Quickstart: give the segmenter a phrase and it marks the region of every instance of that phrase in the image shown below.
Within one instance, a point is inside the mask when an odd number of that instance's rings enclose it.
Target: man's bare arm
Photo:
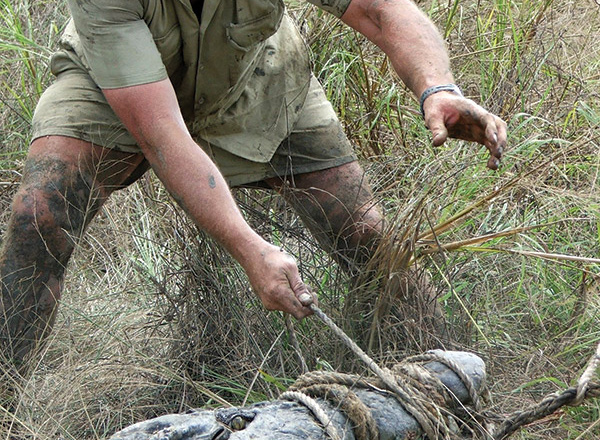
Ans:
[[[418,98],[429,87],[453,83],[454,81],[450,68],[449,58],[443,40],[434,25],[420,9],[410,0],[352,0],[341,20],[364,35],[384,51],[401,79]],[[487,111],[472,101],[450,92],[440,92],[431,95],[426,99],[423,106],[426,124],[432,132],[434,145],[441,145],[448,136],[477,142],[486,146],[490,153],[489,168],[497,169],[506,141],[506,124],[501,119]]]
[[[183,120],[173,88],[168,80],[126,88],[103,90],[109,103],[134,137],[157,175],[171,194],[196,223],[223,245],[244,268],[254,289],[267,309],[287,311],[299,319],[311,313],[310,309],[302,305],[298,299],[303,294],[307,293],[307,288],[301,280],[295,262],[292,258],[264,240],[248,225],[239,210],[223,177],[208,156],[192,139]]]

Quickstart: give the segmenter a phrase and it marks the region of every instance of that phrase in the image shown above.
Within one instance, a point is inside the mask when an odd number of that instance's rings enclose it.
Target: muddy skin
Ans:
[[[341,266],[351,275],[355,275],[362,270],[371,257],[379,239],[383,228],[383,217],[375,201],[371,190],[363,171],[355,161],[335,168],[295,176],[292,184],[273,179],[267,182],[282,194],[285,199],[295,210],[321,246],[332,255]]]
[[[102,203],[98,193],[92,194],[93,179],[80,173],[77,167],[52,158],[29,161],[24,172],[23,182],[13,201],[13,208],[0,258],[0,273],[2,296],[0,307],[0,348],[5,358],[11,360],[19,373],[24,373],[25,357],[51,329],[54,319],[65,267],[77,240]]]
[[[62,286],[65,267],[77,242],[110,193],[117,189],[123,188],[138,179],[148,167],[142,155],[112,151],[72,138],[51,136],[35,140],[31,146],[20,186],[13,200],[11,214],[0,252],[0,406],[11,412],[18,390],[34,363],[30,360],[52,329]]]
[[[381,242],[384,232],[384,220],[362,169],[357,163],[353,162],[337,168],[294,176],[292,182],[268,181],[293,207],[322,247],[330,253],[354,281],[355,286],[348,294],[340,319],[346,332],[369,352],[379,345],[378,339],[390,330],[381,326],[383,318],[405,340],[410,338],[413,345],[426,349],[440,347],[438,337],[446,338],[445,320],[434,290],[426,274],[400,267],[393,268],[391,272],[381,275],[380,260],[389,258],[386,253],[379,255]],[[384,266],[394,266],[386,260]]]
[[[11,216],[0,252],[0,286],[2,295],[0,301],[0,366],[17,381],[19,376],[27,375],[27,360],[31,353],[51,330],[60,294],[65,267],[79,238],[110,193],[131,183],[141,176],[147,168],[142,156],[110,151],[72,138],[49,137],[38,139],[32,144],[20,187],[13,200]]]

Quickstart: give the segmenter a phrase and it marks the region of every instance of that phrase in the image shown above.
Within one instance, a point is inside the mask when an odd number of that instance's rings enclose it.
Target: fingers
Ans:
[[[494,171],[498,169],[500,164],[500,160],[497,158],[493,156],[490,156],[486,165],[488,169],[494,170]]]
[[[486,146],[490,155],[486,166],[493,170],[498,170],[507,139],[507,127],[504,121],[470,100],[453,94],[440,93],[429,97],[425,104],[426,124],[432,134],[432,142],[434,146],[440,146],[450,137],[479,143]]]
[[[287,279],[289,283],[290,299],[297,300],[292,303],[293,308],[290,313],[297,319],[301,319],[313,313],[310,307],[311,304],[316,303],[316,296],[306,284],[302,280],[296,261],[291,255],[287,254],[286,255],[289,259],[290,265],[286,274]]]
[[[487,124],[485,131],[485,135],[484,144],[488,150],[490,155],[487,163],[487,167],[492,170],[498,170],[502,153],[502,148],[499,144],[498,139],[498,130],[495,124],[491,115],[487,119],[492,121]]]
[[[488,112],[484,120],[486,121],[485,132],[485,138],[483,142],[490,154],[487,164],[488,169],[497,170],[499,167],[503,152],[506,145],[506,140],[507,134],[506,123],[501,119],[489,113]]]
[[[277,310],[289,313],[296,318],[301,319],[313,313],[309,305],[318,303],[316,296],[302,280],[295,260],[290,254],[283,252],[277,247],[269,245],[261,254],[262,259],[252,260],[254,264],[246,268],[251,284],[267,310]]]

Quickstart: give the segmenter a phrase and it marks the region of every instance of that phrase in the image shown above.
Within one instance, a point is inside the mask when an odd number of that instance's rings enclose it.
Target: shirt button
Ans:
[[[200,70],[204,70],[205,66],[203,63],[201,63],[198,65],[198,69]]]
[[[197,99],[197,103],[200,107],[200,105],[204,104],[205,100],[205,97],[204,96],[200,96],[198,100]]]

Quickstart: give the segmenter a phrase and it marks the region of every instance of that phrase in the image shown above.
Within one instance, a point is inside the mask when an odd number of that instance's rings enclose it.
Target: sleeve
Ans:
[[[94,80],[100,88],[110,89],[143,84],[157,81],[167,78],[167,73],[151,33],[143,18],[143,3],[139,0],[68,0],[69,6],[75,27],[80,40],[82,50]]]
[[[339,18],[343,15],[350,4],[351,0],[308,0],[309,2],[330,13],[334,15]]]

